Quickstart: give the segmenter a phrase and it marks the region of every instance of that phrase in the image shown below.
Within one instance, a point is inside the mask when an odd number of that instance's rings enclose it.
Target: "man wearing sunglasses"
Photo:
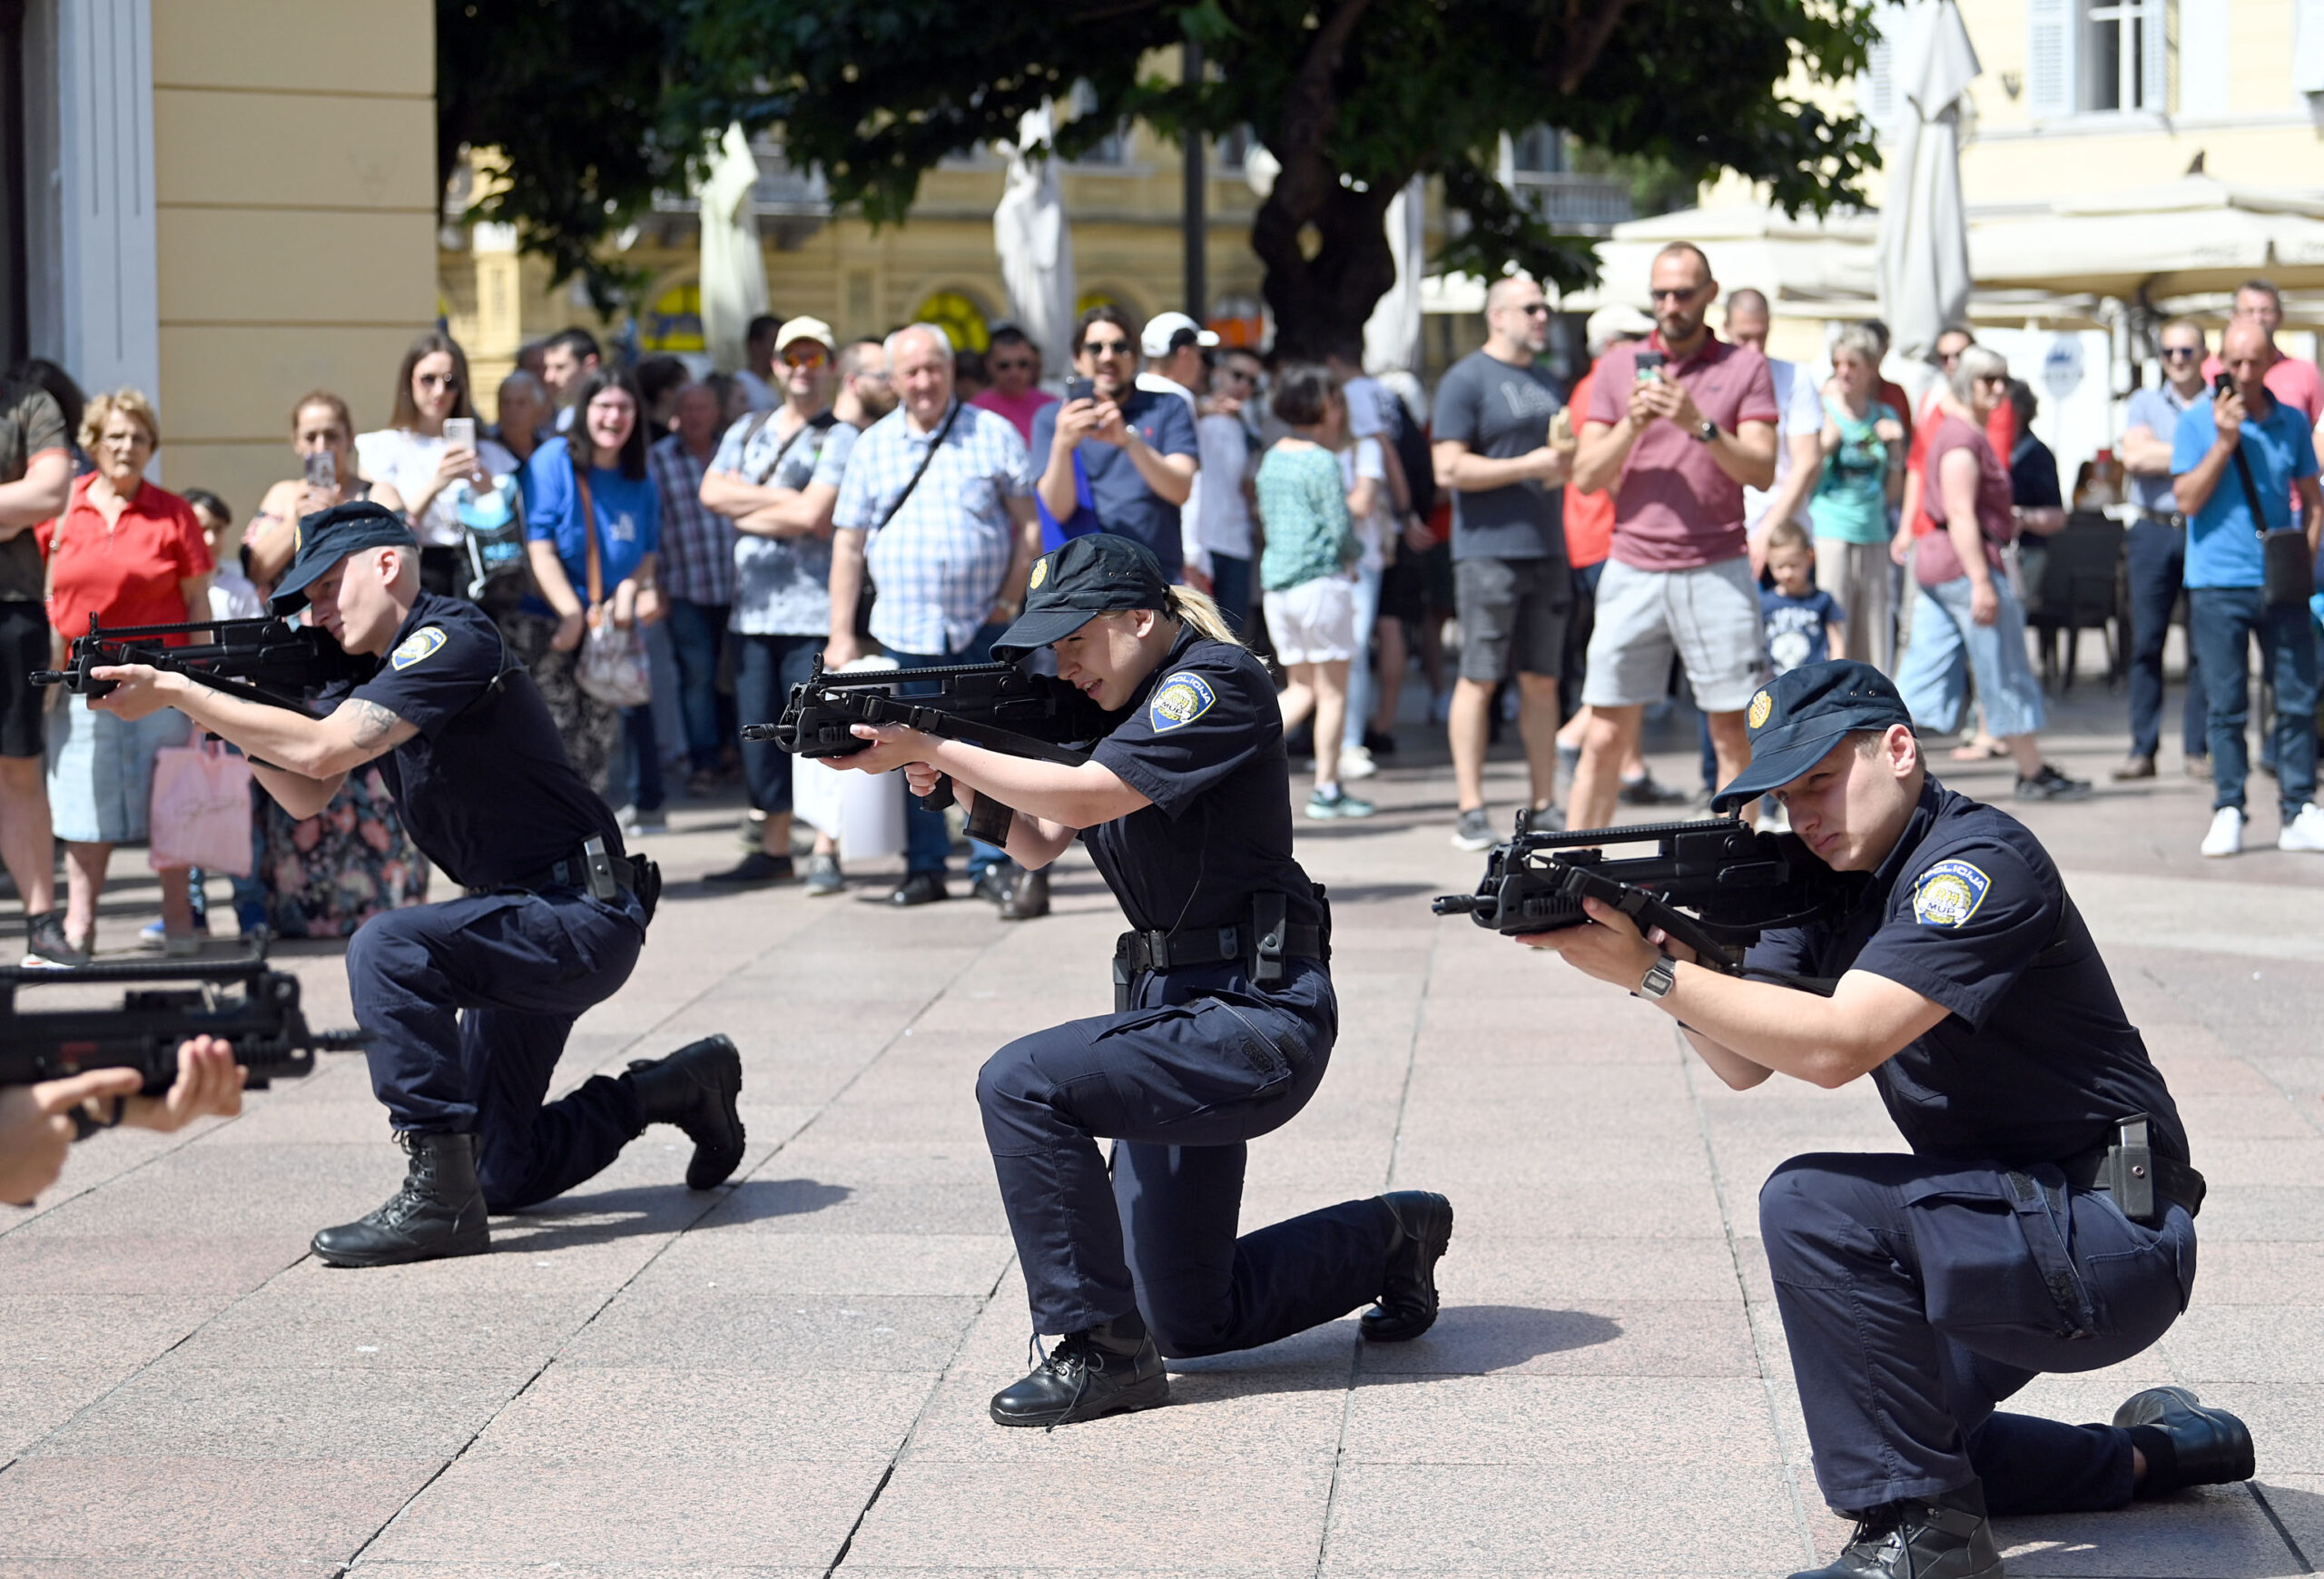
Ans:
[[[1077,372],[1090,382],[1089,395],[1043,409],[1035,418],[1029,450],[1040,470],[1037,496],[1041,508],[1044,551],[1052,551],[1068,538],[1100,529],[1134,537],[1149,549],[1174,580],[1183,559],[1181,508],[1191,493],[1199,453],[1189,400],[1142,388],[1137,383],[1141,362],[1139,331],[1121,308],[1105,303],[1082,313],[1071,342]]]
[[[1056,404],[1058,398],[1039,387],[1042,358],[1039,350],[1022,330],[1007,323],[993,330],[984,360],[990,383],[969,400],[969,404],[994,412],[1009,420],[1029,445],[1035,418],[1044,407]]]
[[[2118,447],[2140,517],[2129,528],[2126,546],[2132,631],[2130,699],[2132,742],[2128,759],[2112,775],[2116,783],[2155,778],[2163,698],[2163,651],[2172,612],[2184,583],[2187,520],[2175,498],[2171,473],[2173,439],[2181,413],[2210,398],[2202,369],[2206,354],[2204,331],[2191,320],[2176,319],[2160,331],[2161,387],[2138,389],[2129,399],[2126,429]],[[2181,742],[2188,775],[2208,781],[2207,708],[2201,676],[2190,648]]]

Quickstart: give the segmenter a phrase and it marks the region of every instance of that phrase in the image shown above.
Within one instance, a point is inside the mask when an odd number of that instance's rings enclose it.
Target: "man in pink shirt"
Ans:
[[[1655,257],[1649,279],[1656,333],[1645,342],[1613,346],[1599,362],[1570,485],[1580,491],[1613,490],[1616,512],[1610,555],[1600,583],[1582,699],[1592,714],[1572,792],[1569,826],[1605,827],[1615,811],[1620,765],[1637,749],[1645,706],[1662,697],[1673,654],[1683,662],[1697,703],[1709,717],[1722,785],[1741,771],[1750,757],[1744,710],[1767,673],[1758,590],[1748,563],[1744,489],[1773,486],[1777,410],[1770,368],[1759,351],[1722,342],[1705,325],[1718,288],[1705,255],[1689,242],[1673,242]]]
[[[984,360],[991,383],[968,403],[992,411],[1009,421],[1029,445],[1034,418],[1044,406],[1056,402],[1057,397],[1036,387],[1042,363],[1039,351],[1022,331],[1009,324],[994,330]]]
[[[2279,290],[2265,279],[2253,279],[2239,288],[2235,293],[2230,322],[2247,321],[2258,324],[2265,332],[2271,359],[2263,378],[2264,387],[2276,400],[2305,414],[2314,439],[2324,445],[2324,381],[2315,362],[2285,355],[2274,342],[2284,316]],[[2216,354],[2207,357],[2201,370],[2206,384],[2215,381],[2223,366]]]

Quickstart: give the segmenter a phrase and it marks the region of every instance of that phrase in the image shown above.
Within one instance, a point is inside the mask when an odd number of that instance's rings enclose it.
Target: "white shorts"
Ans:
[[[1355,655],[1354,583],[1345,577],[1324,577],[1264,594],[1263,607],[1268,631],[1278,661],[1285,665],[1351,661]]]
[[[1645,571],[1609,559],[1597,589],[1594,628],[1588,650],[1582,702],[1593,707],[1646,706],[1663,698],[1673,653],[1682,661],[1697,705],[1709,714],[1741,711],[1768,676],[1758,591],[1744,557],[1709,566],[1678,571]]]

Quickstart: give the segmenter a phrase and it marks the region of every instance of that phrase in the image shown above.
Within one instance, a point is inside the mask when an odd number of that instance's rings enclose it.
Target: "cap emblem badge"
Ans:
[[[1047,555],[1036,561],[1029,577],[1028,592],[1037,590],[1042,587],[1048,577],[1049,558]]]
[[[1767,723],[1772,710],[1772,699],[1770,692],[1763,688],[1757,692],[1750,700],[1747,718],[1748,726],[1754,729],[1761,727]]]

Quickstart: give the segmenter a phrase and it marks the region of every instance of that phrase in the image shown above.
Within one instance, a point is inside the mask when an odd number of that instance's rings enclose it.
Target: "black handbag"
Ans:
[[[2248,459],[2240,443],[2232,456],[2246,502],[2262,547],[2265,600],[2267,607],[2307,608],[2315,592],[2314,557],[2307,534],[2297,526],[2282,530],[2270,530]]]

